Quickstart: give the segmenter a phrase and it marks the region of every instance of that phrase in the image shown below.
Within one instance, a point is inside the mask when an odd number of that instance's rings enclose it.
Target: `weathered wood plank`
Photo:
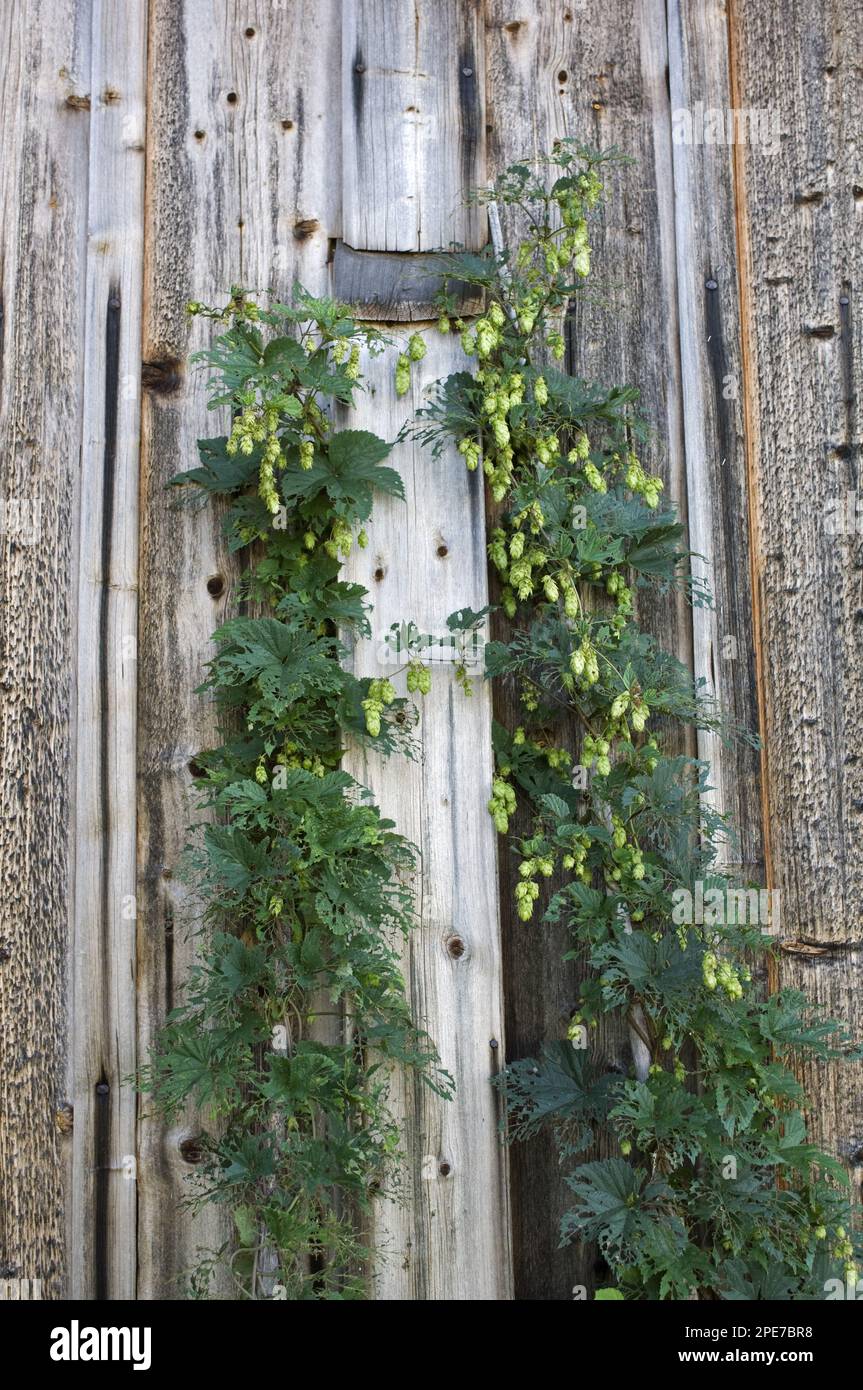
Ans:
[[[405,950],[405,975],[416,1022],[429,1030],[456,1085],[455,1099],[448,1104],[400,1075],[392,1079],[409,1162],[402,1203],[379,1205],[375,1242],[386,1256],[372,1293],[383,1299],[498,1299],[511,1297],[506,1155],[497,1132],[499,1104],[490,1080],[502,1053],[501,967],[493,828],[485,808],[491,781],[490,698],[484,686],[468,701],[458,690],[451,669],[441,668],[422,707],[419,762],[382,764],[356,751],[347,764],[422,853],[416,882],[418,926]],[[345,5],[343,37],[344,241],[359,251],[420,251],[460,241],[479,246],[486,228],[476,208],[464,213],[462,201],[484,172],[484,98],[481,8],[474,1],[388,5],[354,0]],[[348,573],[372,591],[374,640],[356,646],[353,669],[364,676],[389,670],[379,644],[392,623],[414,620],[422,631],[446,633],[445,617],[462,607],[483,608],[487,592],[482,486],[453,449],[434,460],[413,441],[404,441],[392,455],[405,480],[408,503],[378,498],[367,551],[351,560]],[[393,440],[419,404],[423,387],[457,369],[463,360],[459,341],[432,334],[427,357],[415,367],[411,394],[402,401],[395,397],[392,353],[367,364],[371,391],[362,397],[350,420]],[[366,303],[375,276],[357,297]]]
[[[490,1082],[502,1055],[503,1009],[493,826],[486,809],[492,775],[490,689],[476,678],[471,699],[457,687],[452,664],[433,667],[432,692],[421,701],[417,761],[383,760],[356,750],[345,764],[358,781],[372,789],[381,808],[421,852],[415,884],[418,923],[405,948],[404,969],[415,1020],[429,1031],[455,1084],[455,1099],[443,1102],[421,1083],[394,1076],[394,1105],[402,1120],[403,1148],[408,1157],[400,1202],[380,1204],[374,1239],[384,1257],[372,1296],[383,1299],[492,1300],[511,1298],[505,1149],[498,1134],[499,1102]],[[464,607],[483,608],[487,593],[483,494],[479,473],[469,474],[454,447],[434,460],[413,440],[399,444],[390,457],[404,479],[407,501],[378,497],[369,531],[369,546],[348,561],[347,576],[371,590],[373,638],[355,645],[353,664],[356,675],[390,676],[401,694],[405,679],[380,649],[392,624],[414,620],[421,631],[446,637],[446,616]],[[393,393],[393,354],[389,352],[366,365],[369,389],[350,416],[351,427],[368,428],[392,440],[422,402],[424,388],[460,366],[452,341],[430,332],[427,357],[413,368],[412,393],[399,402]]]
[[[844,0],[820,7],[799,4],[786,9],[735,0],[729,11],[733,107],[767,116],[766,139],[734,145],[738,221],[744,241],[741,263],[746,329],[744,368],[754,524],[755,586],[760,618],[766,801],[770,828],[768,870],[781,895],[783,952],[776,982],[803,986],[860,1035],[863,1028],[860,981],[863,784],[861,748],[860,579],[863,557],[860,487],[860,428],[856,386],[863,366],[863,341],[854,293],[861,276],[859,145],[861,133],[859,78],[863,49],[859,4]],[[863,1176],[863,1091],[859,1066],[808,1069],[803,1077],[818,1104],[812,1118],[815,1139],[847,1160],[858,1200]],[[815,942],[825,953],[807,958],[794,943]]]
[[[550,5],[540,0],[514,6],[507,0],[492,0],[488,7],[487,59],[490,169],[496,173],[516,159],[537,157],[548,151],[556,137],[571,136],[598,150],[618,145],[635,163],[608,176],[608,201],[592,228],[593,270],[586,295],[569,318],[568,370],[607,385],[633,384],[641,391],[641,412],[656,433],[642,455],[646,467],[663,475],[666,495],[686,509],[675,275],[670,116],[665,72],[667,59],[664,5],[654,0],[610,6],[595,0]],[[550,1135],[514,1149],[511,1156],[517,1298],[546,1300],[570,1299],[574,1285],[591,1287],[596,1274],[593,1249],[559,1249],[559,1219],[572,1202]],[[578,998],[578,968],[560,964],[569,941],[564,930],[543,926],[541,936],[520,923],[511,908],[514,874],[505,851],[501,860],[507,991],[507,1037],[511,1057],[534,1054],[544,1041],[563,1037]],[[684,602],[639,595],[639,621],[687,664],[691,662],[691,629]],[[625,1067],[630,1063],[627,1032],[604,1026],[597,1032],[596,1045],[609,1063]],[[512,726],[521,721],[515,692],[502,690],[497,694],[497,716]],[[520,230],[515,218],[504,216],[505,239],[514,244]]]
[[[178,996],[195,950],[188,932],[196,926],[199,906],[176,872],[192,815],[189,762],[217,737],[211,707],[194,693],[211,653],[210,634],[236,607],[237,563],[227,554],[213,510],[180,510],[164,485],[195,459],[195,439],[225,428],[224,416],[207,413],[203,380],[183,367],[188,354],[209,339],[209,329],[188,324],[186,300],[220,301],[233,282],[288,297],[296,277],[313,293],[327,289],[329,244],[340,232],[339,7],[336,0],[305,0],[289,6],[157,1],[151,5],[147,254],[143,348],[148,380],[143,419],[139,773],[139,1030],[143,1054]],[[199,1248],[217,1248],[225,1237],[225,1226],[212,1210],[194,1219],[179,1207],[201,1153],[195,1142],[198,1120],[191,1108],[182,1125],[167,1133],[160,1119],[143,1114],[139,1191],[140,1297],[180,1297],[182,1276],[197,1262]]]
[[[455,242],[474,248],[482,244],[485,223],[478,208],[464,206],[465,193],[483,181],[485,138],[482,6],[478,0],[396,0],[344,0],[342,25],[344,240],[349,246],[368,251],[420,251],[444,248]]]
[[[73,881],[69,840],[72,805],[69,770],[73,750],[77,486],[81,428],[81,385],[87,168],[89,69],[90,13],[75,1],[49,4],[33,1],[0,11],[2,146],[0,161],[0,674],[0,1114],[0,1278],[40,1281],[42,1298],[66,1297],[68,1248],[63,1172],[68,1163],[70,1110],[66,1076],[68,924]]]
[[[751,583],[752,539],[745,437],[743,364],[733,149],[725,140],[716,143],[711,113],[726,113],[731,106],[726,6],[719,0],[692,7],[673,0],[668,9],[670,94],[672,111],[676,261],[689,529],[693,576],[707,580],[716,606],[693,609],[694,669],[730,721],[752,732],[759,732],[758,657]],[[724,746],[718,736],[702,731],[698,738],[698,755],[711,765],[709,802],[731,817],[737,841],[723,847],[723,859],[749,881],[764,883],[760,754],[743,744]]]
[[[77,641],[78,645],[72,1058],[75,1117],[72,1180],[72,1293],[77,1298],[134,1299],[136,1290],[136,1095],[127,1080],[135,1071],[135,782],[139,409],[144,177],[146,3],[138,0],[123,6],[94,4],[90,85],[89,191],[81,469],[81,511]]]
[[[339,241],[333,260],[333,291],[336,298],[351,304],[357,317],[372,321],[399,322],[428,320],[436,315],[434,296],[445,286],[438,256],[419,253],[358,252]],[[476,287],[460,281],[447,280],[447,292],[455,298],[457,313],[467,317],[482,311],[482,294]]]

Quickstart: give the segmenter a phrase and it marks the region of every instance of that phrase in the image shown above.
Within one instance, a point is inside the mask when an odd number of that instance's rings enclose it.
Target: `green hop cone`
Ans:
[[[410,388],[411,382],[411,365],[410,358],[403,353],[398,355],[395,371],[395,388],[397,396],[401,397],[407,393]]]
[[[355,381],[359,378],[360,370],[360,350],[357,344],[352,346],[346,368],[345,369],[345,374],[349,380]]]
[[[360,703],[365,713],[365,723],[367,731],[373,738],[379,736],[381,731],[381,714],[383,706],[380,701],[370,695]]]

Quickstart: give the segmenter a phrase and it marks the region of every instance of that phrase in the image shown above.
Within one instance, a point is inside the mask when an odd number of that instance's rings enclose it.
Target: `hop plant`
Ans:
[[[571,673],[579,684],[586,686],[595,685],[599,679],[599,669],[597,651],[589,637],[585,636],[571,654],[569,664]]]
[[[353,536],[351,528],[343,518],[336,518],[333,523],[329,539],[325,543],[324,548],[327,554],[333,559],[339,559],[340,555],[346,556],[350,554],[353,546]]]
[[[493,779],[492,795],[488,803],[488,810],[494,821],[497,831],[502,834],[507,833],[509,826],[509,817],[515,813],[516,807],[516,797],[515,792],[511,785],[501,777]]]
[[[581,430],[576,436],[575,442],[568,454],[568,460],[572,463],[577,465],[584,462],[588,459],[590,451],[589,437]]]
[[[406,681],[408,693],[419,693],[424,696],[430,692],[431,686],[431,670],[418,660],[412,660],[408,665]]]
[[[382,716],[384,709],[396,699],[396,692],[391,682],[387,679],[373,679],[370,683],[367,696],[360,702],[365,714],[365,721],[367,732],[373,737],[380,737],[382,726]]]
[[[476,440],[468,437],[465,437],[458,442],[458,451],[464,456],[467,467],[469,471],[475,471],[478,466],[480,455],[480,446]]]
[[[361,348],[384,346],[378,329],[353,323],[345,306],[298,291],[293,304],[261,309],[237,286],[224,307],[189,306],[212,321],[219,336],[200,356],[211,367],[212,405],[233,407],[226,453],[251,460],[247,483],[222,485],[215,471],[206,489],[229,498],[228,530],[235,549],[261,542],[250,555],[244,591],[263,616],[234,618],[219,629],[206,687],[214,696],[228,742],[208,753],[206,771],[196,780],[218,808],[218,825],[204,827],[188,861],[208,922],[185,999],[172,1015],[142,1073],[141,1084],[172,1122],[193,1102],[204,1123],[204,1199],[233,1214],[237,1234],[191,1276],[200,1296],[207,1296],[211,1269],[223,1259],[242,1298],[267,1296],[252,1250],[267,1245],[267,1278],[278,1280],[292,1300],[360,1297],[369,1252],[351,1196],[389,1185],[398,1159],[398,1128],[377,1073],[381,1056],[449,1094],[450,1081],[438,1071],[433,1044],[411,1021],[399,965],[398,939],[412,926],[412,899],[406,884],[415,864],[413,850],[338,771],[347,733],[354,734],[358,702],[369,734],[388,752],[404,745],[399,718],[385,719],[396,694],[389,680],[360,681],[342,666],[333,624],[362,634],[364,590],[339,580],[337,563],[356,539],[363,547],[371,490],[398,492],[394,471],[371,472],[391,447],[367,431],[343,431],[338,502],[308,470],[329,460],[338,433],[329,406],[360,378]],[[312,1040],[313,996],[324,966],[333,1008],[347,1007],[359,1038],[377,1037],[375,1060],[339,1041]],[[271,1053],[272,1025],[289,1019],[287,1045]],[[298,459],[303,481],[285,472],[288,458]],[[201,469],[174,480],[198,486]],[[269,527],[258,520],[262,509],[280,519]],[[419,690],[427,685],[427,672],[414,673]],[[302,351],[283,351],[287,335]]]
[[[593,462],[587,461],[584,465],[584,475],[590,487],[595,491],[599,493],[603,493],[607,492],[607,483]]]
[[[358,345],[354,344],[351,348],[345,369],[345,374],[348,379],[352,381],[358,380],[360,373],[360,350]]]
[[[591,392],[550,365],[566,352],[559,322],[591,266],[588,218],[602,193],[601,160],[562,140],[549,158],[554,180],[545,180],[541,164],[513,166],[500,180],[493,196],[531,230],[503,261],[491,260],[482,277],[489,308],[470,328],[455,324],[473,367],[446,382],[429,431],[454,434],[471,467],[479,462],[504,518],[489,537],[489,559],[500,575],[502,612],[520,626],[490,652],[490,674],[514,682],[524,711],[516,731],[494,730],[498,772],[488,807],[500,832],[508,833],[516,796],[535,821],[531,839],[523,842],[515,899],[518,918],[527,923],[537,911],[541,884],[558,864],[568,880],[550,899],[545,920],[565,924],[588,971],[576,1024],[614,1014],[651,1052],[647,1076],[602,1074],[601,1060],[570,1048],[514,1063],[505,1072],[512,1128],[527,1136],[543,1121],[547,1096],[561,1097],[554,1118],[563,1160],[571,1163],[602,1126],[621,1156],[576,1167],[568,1176],[576,1201],[564,1221],[563,1238],[596,1241],[624,1291],[637,1299],[687,1298],[703,1286],[709,1298],[750,1297],[764,1283],[763,1250],[770,1248],[771,1287],[787,1286],[789,1298],[818,1296],[814,1257],[857,1272],[862,1244],[836,1218],[848,1208],[835,1185],[831,1157],[789,1159],[807,1151],[795,1080],[781,1070],[790,1058],[837,1055],[807,1024],[804,1005],[783,995],[759,1001],[740,953],[753,947],[726,927],[715,941],[672,918],[672,895],[694,869],[708,872],[724,829],[704,800],[706,769],[665,749],[647,727],[658,713],[720,732],[722,725],[694,688],[688,673],[640,630],[633,616],[636,583],[686,589],[676,525],[651,520],[663,490],[632,447],[645,433],[619,392]],[[746,1184],[711,1184],[708,1136],[731,1134],[748,1174]],[[568,748],[550,729],[561,709],[562,729],[580,726],[579,767],[593,773],[588,782],[570,777]],[[639,1219],[618,1221],[622,1201]],[[664,1190],[651,1211],[651,1183]],[[739,1101],[744,1077],[752,1101]],[[637,1151],[639,1167],[623,1162]]]
[[[395,371],[395,388],[397,396],[401,397],[407,393],[411,384],[411,361],[410,356],[404,353],[400,353],[397,359]]]

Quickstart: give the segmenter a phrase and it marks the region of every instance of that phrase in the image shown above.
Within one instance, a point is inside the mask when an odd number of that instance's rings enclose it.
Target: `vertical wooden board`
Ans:
[[[498,173],[512,161],[548,153],[555,139],[568,135],[597,150],[617,145],[635,163],[607,173],[607,203],[592,225],[593,269],[586,293],[569,316],[567,370],[609,386],[631,384],[641,391],[641,412],[654,434],[641,455],[646,467],[664,476],[666,497],[686,512],[676,288],[670,111],[666,81],[667,46],[664,5],[655,0],[611,6],[595,0],[536,0],[516,5],[507,0],[489,0],[487,52],[490,173]],[[514,1149],[511,1157],[517,1297],[542,1300],[571,1298],[574,1284],[590,1287],[602,1270],[591,1248],[558,1249],[560,1216],[572,1204],[550,1135]],[[507,984],[507,1035],[511,1056],[533,1055],[544,1041],[563,1037],[578,998],[578,968],[560,964],[570,939],[563,928],[524,928],[510,906],[515,878],[507,855],[501,861]],[[639,622],[687,664],[691,665],[691,621],[684,601],[638,595]],[[609,1065],[625,1069],[631,1061],[626,1031],[606,1025],[597,1032],[596,1046]],[[521,719],[513,691],[501,690],[497,697],[498,718],[512,725]],[[505,216],[505,239],[513,245],[521,230],[513,217]],[[673,746],[694,751],[694,739],[672,730]]]
[[[226,429],[225,414],[206,412],[204,379],[184,366],[189,353],[210,341],[211,328],[187,320],[187,300],[222,301],[233,282],[288,297],[295,277],[314,293],[326,289],[328,250],[340,227],[339,4],[334,0],[247,5],[153,0],[150,25],[147,245],[145,279],[141,606],[139,654],[139,1049],[145,1055],[169,1009],[177,1002],[194,953],[200,905],[177,871],[193,810],[189,762],[218,736],[211,707],[193,692],[202,680],[214,629],[237,609],[238,562],[227,554],[215,509],[183,509],[165,484],[196,460],[196,439]],[[141,1298],[180,1297],[183,1277],[198,1261],[198,1251],[217,1248],[227,1236],[222,1217],[211,1209],[194,1218],[181,1205],[198,1157],[198,1117],[192,1109],[170,1133],[145,1105],[140,1129],[139,1220]]]
[[[81,420],[81,381],[89,75],[89,16],[84,5],[34,1],[0,11],[2,139],[0,168],[0,587],[0,1114],[0,1277],[42,1281],[42,1298],[66,1297],[68,1247],[65,1218],[64,1171],[68,1158],[66,967],[72,875],[69,849],[71,730],[74,713],[75,527]]]
[[[799,1065],[798,1074],[810,1103],[807,1121],[811,1140],[827,1152],[836,1154],[848,1167],[851,1200],[859,1205],[863,1196],[863,1063],[820,1063],[806,1062]],[[860,999],[860,977],[863,970],[863,950],[858,936],[856,945],[834,950],[830,943],[814,946],[787,939],[782,945],[779,978],[782,987],[801,990],[825,1016],[844,1020],[858,1044],[863,1032]],[[794,922],[785,924],[793,932]]]
[[[146,7],[142,0],[119,7],[98,1],[92,11],[89,180],[79,562],[72,1069],[75,1118],[72,1179],[72,1294],[76,1298],[134,1299],[136,1288],[136,1095],[129,1081],[135,1070],[135,778],[138,487],[145,104]]]
[[[847,530],[847,493],[858,489],[859,433],[854,387],[861,358],[860,315],[855,313],[854,288],[860,265],[859,194],[854,144],[860,117],[854,103],[855,67],[863,44],[852,5],[838,3],[823,11],[799,3],[784,19],[758,5],[735,3],[731,14],[736,64],[736,99],[741,107],[776,113],[781,133],[777,148],[751,143],[738,149],[741,206],[748,240],[748,325],[753,355],[754,462],[758,528],[757,575],[764,614],[765,667],[770,673],[767,701],[767,772],[775,874],[786,896],[785,917],[805,938],[858,938],[862,862],[853,849],[860,830],[863,765],[859,756],[859,529]]]
[[[669,66],[673,148],[675,224],[689,529],[693,576],[705,580],[714,595],[714,606],[693,609],[694,670],[730,722],[755,734],[759,729],[759,658],[751,580],[752,540],[745,433],[743,351],[741,332],[733,149],[725,139],[731,102],[726,7],[720,0],[693,7],[674,1],[669,6]],[[765,883],[759,752],[743,743],[723,746],[720,736],[699,732],[698,755],[711,765],[709,803],[730,816],[737,840],[722,847],[722,859],[749,881]]]
[[[494,829],[486,808],[491,782],[490,689],[476,678],[471,699],[456,685],[451,664],[433,667],[432,692],[420,702],[416,761],[388,760],[355,750],[345,764],[358,781],[372,789],[382,810],[416,846],[420,855],[416,882],[417,925],[405,948],[404,969],[415,1020],[430,1033],[455,1084],[455,1099],[444,1102],[421,1083],[393,1076],[394,1099],[408,1159],[399,1203],[380,1203],[374,1239],[382,1257],[372,1295],[381,1299],[494,1300],[511,1298],[505,1149],[498,1131],[500,1103],[491,1081],[504,1051]],[[407,439],[390,456],[405,482],[406,502],[379,496],[368,531],[370,545],[350,558],[345,575],[371,591],[373,638],[355,644],[352,667],[358,676],[390,676],[403,695],[406,680],[385,657],[382,643],[392,624],[414,620],[422,632],[445,636],[447,615],[467,606],[481,610],[487,598],[483,496],[479,473],[469,474],[453,447],[434,460],[426,449]],[[393,391],[394,353],[389,352],[367,364],[369,389],[350,416],[350,425],[393,439],[422,402],[425,387],[459,368],[452,343],[431,331],[426,359],[413,367],[412,393],[398,402]]]
[[[510,1297],[506,1163],[497,1132],[498,1104],[489,1079],[502,1044],[500,960],[493,831],[485,809],[491,778],[490,705],[485,688],[458,710],[451,676],[446,675],[425,704],[419,767],[379,766],[356,755],[350,764],[422,852],[422,871],[417,883],[419,928],[405,952],[408,994],[418,1023],[430,1030],[456,1083],[456,1100],[448,1105],[400,1077],[392,1078],[411,1168],[401,1205],[380,1209],[375,1234],[378,1248],[388,1253],[374,1291],[382,1298],[493,1299]],[[343,9],[343,225],[345,242],[359,252],[422,251],[460,241],[475,247],[485,233],[478,211],[463,213],[463,199],[484,173],[483,58],[481,8],[475,1],[384,5],[351,0]],[[411,619],[433,632],[459,607],[482,608],[487,588],[481,486],[468,478],[454,451],[435,462],[411,443],[402,443],[396,453],[407,482],[408,508],[379,500],[372,536],[373,564],[355,558],[351,572],[373,590],[376,639],[394,622]],[[414,398],[400,403],[395,398],[392,357],[369,364],[375,394],[364,399],[352,418],[394,438],[421,386],[456,369],[461,349],[451,339],[433,339],[428,356],[415,371]],[[375,642],[358,647],[354,667],[360,675],[381,670]]]
[[[344,0],[342,30],[343,101],[344,238],[348,245],[361,250],[418,251],[446,248],[454,241],[474,249],[483,243],[484,221],[478,208],[464,206],[465,194],[483,180],[485,140],[482,5],[479,0]],[[370,190],[385,190],[386,197],[369,196]]]
[[[780,9],[738,0],[729,9],[733,106],[764,114],[779,128],[777,140],[735,145],[738,215],[746,255],[743,261],[756,569],[765,680],[766,789],[772,881],[782,894],[782,983],[803,982],[860,1036],[863,1026],[860,1000],[863,761],[861,757],[860,572],[863,567],[859,492],[860,426],[856,392],[863,356],[857,289],[861,278],[859,73],[863,52],[858,4],[840,0],[823,7],[800,3]],[[857,1198],[863,1173],[863,1093],[860,1064],[806,1077],[817,1086],[816,1138],[849,1161]],[[804,961],[806,942],[825,953]]]

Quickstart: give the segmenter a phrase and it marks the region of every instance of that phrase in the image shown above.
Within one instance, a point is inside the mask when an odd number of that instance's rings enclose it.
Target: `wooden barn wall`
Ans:
[[[415,253],[482,229],[459,215],[453,188],[572,134],[594,146],[618,145],[636,162],[614,173],[597,227],[590,293],[567,318],[569,369],[602,381],[637,384],[652,436],[645,455],[688,520],[694,570],[711,580],[717,605],[691,615],[680,601],[642,603],[640,617],[714,690],[733,720],[763,733],[761,754],[700,737],[697,751],[714,762],[713,798],[739,825],[726,857],[782,891],[781,948],[771,984],[800,986],[863,1033],[860,819],[862,814],[860,425],[855,392],[861,366],[859,96],[863,25],[856,0],[327,0],[13,0],[1,9],[3,142],[0,192],[0,1278],[40,1279],[42,1297],[179,1298],[198,1249],[221,1243],[221,1220],[180,1206],[199,1155],[195,1113],[169,1131],[123,1083],[176,1000],[192,956],[197,906],[177,872],[190,814],[191,764],[214,733],[210,708],[195,693],[214,627],[236,609],[237,572],[212,511],[179,507],[164,485],[217,426],[187,359],[205,335],[184,313],[187,299],[216,300],[234,281],[286,296],[294,279],[326,292],[342,245],[375,255]],[[463,1119],[421,1114],[405,1097],[414,1194],[387,1238],[420,1237],[407,1273],[380,1281],[377,1297],[502,1298],[566,1300],[597,1273],[594,1251],[556,1248],[567,1195],[551,1144],[538,1140],[503,1157]],[[508,862],[475,818],[471,879],[477,922],[459,918],[459,893],[429,899],[411,970],[415,1000],[467,1043],[463,1095],[492,1124],[490,1029],[513,1057],[564,1033],[577,993],[577,969],[560,969],[560,938],[512,919]],[[482,508],[466,523],[404,456],[416,503],[385,607],[422,597],[409,575],[445,575],[440,597],[466,604],[455,571],[481,596]],[[817,1139],[847,1161],[857,1196],[863,1179],[863,1077],[859,1066],[810,1071]],[[429,805],[445,796],[447,697],[429,716],[429,755],[419,784],[377,768],[374,783],[450,866]],[[748,113],[745,139],[711,140],[710,111]],[[627,1039],[606,1031],[595,1045],[625,1067]],[[485,1224],[485,1241],[463,1246],[465,1213]],[[343,86],[366,94],[362,122],[340,99]],[[377,382],[380,419],[395,418],[390,382]],[[382,514],[379,549],[404,540]],[[499,867],[500,915],[485,897]]]

